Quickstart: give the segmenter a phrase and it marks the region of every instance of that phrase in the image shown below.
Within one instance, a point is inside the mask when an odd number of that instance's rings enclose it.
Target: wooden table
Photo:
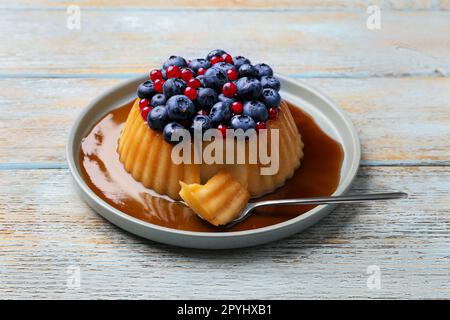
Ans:
[[[0,298],[391,298],[450,298],[450,1],[373,1],[381,7],[381,30],[370,30],[366,27],[367,1],[357,0],[335,1],[226,1],[213,0],[201,8],[197,1],[126,1],[80,1],[81,25],[80,30],[67,28],[67,2],[61,0],[3,1],[0,5],[0,112]],[[360,134],[363,153],[362,165],[353,188],[354,192],[402,190],[411,194],[408,201],[341,206],[321,222],[302,233],[275,243],[249,249],[209,252],[176,248],[144,240],[122,231],[101,218],[82,201],[76,192],[64,158],[68,131],[77,114],[98,94],[125,79],[140,74],[161,63],[169,55],[201,56],[216,46],[272,65],[274,69],[322,89],[346,110]],[[73,274],[71,270],[80,270],[80,285],[67,285]],[[369,284],[379,273],[381,286]]]

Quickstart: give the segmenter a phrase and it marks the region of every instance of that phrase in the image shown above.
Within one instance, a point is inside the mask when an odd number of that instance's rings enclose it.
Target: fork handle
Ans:
[[[403,199],[408,197],[408,194],[403,192],[392,192],[390,193],[379,193],[367,194],[353,195],[335,196],[319,197],[309,198],[291,199],[271,200],[256,202],[254,203],[253,208],[264,206],[275,205],[290,205],[313,204],[323,204],[344,203],[361,202],[365,201],[380,200]]]

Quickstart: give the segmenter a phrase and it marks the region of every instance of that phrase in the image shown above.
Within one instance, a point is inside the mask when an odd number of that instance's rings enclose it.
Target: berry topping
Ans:
[[[276,119],[278,113],[278,109],[274,107],[271,107],[268,109],[269,119],[272,120]]]
[[[186,68],[181,71],[181,79],[186,80],[184,81],[188,81],[193,77],[193,73],[191,69],[187,68]]]
[[[250,64],[244,64],[240,66],[238,70],[239,77],[247,77],[258,78],[259,80],[259,75],[258,71],[255,67]]]
[[[197,74],[200,75],[204,75],[207,69],[202,67],[198,69]]]
[[[192,122],[191,129],[193,131],[195,130],[199,130],[203,132],[211,128],[212,128],[212,122],[209,116],[207,115],[198,115],[196,116],[195,116]]]
[[[254,66],[258,72],[260,78],[264,76],[268,76],[272,77],[273,75],[273,71],[272,69],[269,65],[262,63],[254,65]]]
[[[154,87],[154,83],[149,80],[139,85],[137,92],[137,94],[140,99],[144,99],[145,98],[150,100],[153,96],[154,95],[157,93]]]
[[[186,129],[182,125],[176,122],[171,122],[166,125],[163,130],[163,136],[166,141],[172,144],[176,144],[182,140],[181,136],[182,138],[183,131]],[[175,137],[178,136],[179,138]],[[176,136],[173,135],[177,134],[176,135]]]
[[[149,126],[153,129],[158,131],[162,131],[166,123],[167,119],[167,109],[163,106],[157,106],[151,110],[147,117],[147,121]]]
[[[212,57],[210,61],[212,65],[214,65],[219,62],[223,62],[223,61],[222,57],[219,57],[216,56]]]
[[[258,131],[262,129],[266,129],[267,127],[266,128],[266,123],[264,122],[257,122],[256,125],[256,130]]]
[[[166,71],[166,74],[168,78],[179,78],[181,75],[181,70],[178,66],[174,65],[175,66],[169,66]]]
[[[280,83],[278,79],[272,76],[263,76],[261,79],[261,84],[263,88],[272,88],[279,92],[280,89]]]
[[[239,78],[236,82],[237,90],[237,94],[240,99],[244,101],[247,100],[259,99],[262,94],[262,86],[259,80],[255,78],[243,77],[244,78]]]
[[[194,59],[188,63],[190,64],[188,65],[190,69],[199,74],[199,69],[202,68],[205,70],[211,67],[211,63],[208,60],[200,58],[198,59]]]
[[[186,82],[184,80],[175,78],[170,78],[164,82],[163,88],[163,92],[166,98],[167,99],[175,95],[182,95],[186,86]]]
[[[147,120],[148,115],[153,108],[154,107],[148,106],[144,106],[146,107],[143,107],[140,111],[142,117],[146,122]]]
[[[198,91],[198,95],[196,100],[197,106],[203,109],[209,109],[218,101],[218,97],[217,92],[210,88],[200,88]]]
[[[236,85],[232,82],[228,82],[223,85],[222,90],[223,95],[230,98],[234,96],[236,94],[237,90],[237,89]]]
[[[159,93],[152,97],[150,104],[154,107],[159,106],[164,106],[166,102],[166,98],[165,98],[164,94]]]
[[[139,109],[143,118],[147,121],[150,128],[159,131],[163,131],[164,138],[171,143],[178,143],[169,141],[176,129],[188,128],[192,133],[195,128],[200,128],[204,130],[211,128],[218,128],[224,136],[227,128],[247,130],[253,128],[260,130],[267,127],[267,121],[277,119],[281,98],[279,93],[280,87],[280,82],[273,74],[273,70],[269,65],[262,63],[252,65],[250,60],[242,56],[233,57],[223,50],[217,49],[208,53],[206,59],[202,58],[187,60],[179,56],[170,56],[164,63],[161,69],[153,69],[149,74],[150,79],[139,85],[137,92],[139,99]]]
[[[217,128],[221,133],[223,137],[226,137],[226,131],[228,128],[228,126],[224,124],[219,124],[217,127]]]
[[[155,69],[150,72],[150,78],[153,82],[154,81],[158,79],[163,79],[163,75],[161,71],[162,70],[156,69]]]
[[[223,61],[229,64],[232,64],[233,62],[233,58],[228,54],[226,53],[221,56]]]
[[[185,59],[183,57],[177,56],[171,56],[164,62],[163,67],[163,69],[167,69],[170,66],[178,66],[179,68],[183,68],[187,67],[187,63]]]
[[[266,106],[271,107],[279,107],[281,100],[281,98],[279,94],[275,89],[271,88],[267,88],[263,89],[263,92],[261,100]]]
[[[173,120],[186,120],[190,119],[194,116],[195,112],[195,107],[192,101],[187,97],[183,95],[175,95],[168,99],[166,105],[168,116]]]
[[[254,119],[255,122],[260,122],[260,121],[264,122],[268,120],[269,117],[267,108],[262,102],[256,101],[246,101],[243,107],[243,114],[248,116]]]
[[[208,87],[214,89],[218,91],[221,90],[222,87],[228,80],[226,73],[222,70],[218,68],[209,68],[205,73],[203,77],[203,81],[206,87]]]
[[[184,95],[186,95],[190,100],[194,101],[197,97],[197,90],[194,88],[190,87],[186,87],[184,90]]]
[[[214,123],[218,123],[227,122],[231,117],[231,111],[230,106],[222,102],[217,102],[211,109],[209,116]]]
[[[242,56],[235,56],[233,59],[233,63],[236,69],[238,69],[244,64],[251,64],[250,60]]]
[[[249,129],[254,129],[256,126],[255,122],[252,117],[245,115],[236,115],[231,118],[230,125],[232,129],[241,129],[245,131]]]
[[[228,70],[227,69],[227,74],[228,78],[230,81],[234,81],[238,79],[238,72],[233,68]]]
[[[150,101],[149,100],[144,98],[145,99],[140,99],[139,104],[139,109],[142,110],[142,108],[143,108],[149,105],[150,103]]]
[[[197,78],[193,78],[188,81],[188,85],[189,87],[197,89],[198,88],[201,86],[201,83],[199,79]]]
[[[160,93],[163,92],[163,86],[165,82],[163,79],[156,79],[154,82],[154,87],[155,91]]]
[[[238,101],[231,103],[231,108],[234,114],[241,114],[243,111],[243,106],[241,102],[236,102]]]
[[[213,57],[220,57],[225,54],[227,53],[223,50],[219,49],[215,49],[215,50],[210,51],[206,57],[206,58],[209,62]]]

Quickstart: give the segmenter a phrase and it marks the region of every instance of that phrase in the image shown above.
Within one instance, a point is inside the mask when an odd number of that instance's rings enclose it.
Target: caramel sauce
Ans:
[[[119,136],[133,103],[131,102],[104,116],[93,128],[81,144],[80,157],[80,167],[85,180],[90,188],[103,200],[119,210],[136,218],[165,227],[183,230],[211,232],[241,231],[263,227],[283,222],[308,211],[315,207],[315,205],[268,207],[259,209],[249,218],[230,229],[215,227],[202,220],[192,210],[181,203],[172,200],[166,196],[162,196],[147,188],[137,181],[124,169],[117,152],[117,144]],[[299,168],[291,179],[287,180],[285,185],[274,192],[256,200],[299,198],[331,195],[337,188],[340,177],[340,170],[343,159],[343,151],[341,145],[323,132],[311,117],[299,109],[289,105],[292,114],[304,143],[304,157]]]

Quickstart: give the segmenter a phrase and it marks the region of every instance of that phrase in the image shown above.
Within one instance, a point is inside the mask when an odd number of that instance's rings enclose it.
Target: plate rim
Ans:
[[[133,224],[137,224],[141,227],[161,232],[166,232],[180,236],[184,236],[206,238],[227,238],[248,237],[281,229],[298,224],[314,215],[319,214],[325,207],[333,208],[336,206],[330,205],[320,205],[296,217],[283,222],[268,226],[259,228],[241,231],[219,232],[208,232],[192,231],[175,229],[158,225],[138,219],[123,212],[113,207],[98,196],[87,184],[83,178],[76,163],[77,159],[74,154],[74,150],[76,142],[76,137],[80,126],[89,112],[103,99],[120,89],[132,83],[145,80],[148,76],[139,76],[121,82],[102,93],[90,102],[78,115],[72,125],[69,134],[66,149],[66,157],[71,174],[83,196],[89,198],[104,209],[111,212],[121,219]],[[334,109],[342,119],[350,133],[351,138],[354,149],[353,159],[350,159],[350,166],[349,171],[344,180],[340,182],[333,195],[342,194],[348,191],[359,169],[361,158],[361,149],[360,140],[355,127],[349,117],[341,107],[333,100],[317,88],[313,87],[301,80],[291,78],[287,76],[276,74],[277,77],[294,86],[300,85],[305,89],[311,92],[323,100]],[[115,225],[124,230],[124,227],[113,222],[100,211],[93,208],[94,211]],[[91,203],[87,200],[88,205],[92,207]],[[135,234],[141,235],[137,233],[128,231]]]

